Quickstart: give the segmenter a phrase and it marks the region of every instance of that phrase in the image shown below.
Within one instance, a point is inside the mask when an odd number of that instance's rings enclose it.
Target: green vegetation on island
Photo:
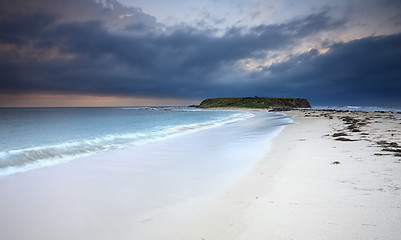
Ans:
[[[281,108],[285,109],[290,108],[309,108],[311,107],[307,99],[295,98],[280,98],[260,97],[254,96],[256,97],[232,98],[214,98],[203,100],[199,106],[201,108],[255,108],[270,109]]]

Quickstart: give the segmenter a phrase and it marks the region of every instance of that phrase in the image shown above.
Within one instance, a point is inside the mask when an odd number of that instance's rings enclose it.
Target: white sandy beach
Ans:
[[[401,114],[293,111],[287,114],[298,115],[293,119],[297,124],[287,126],[274,140],[270,151],[230,188],[221,194],[212,185],[200,190],[193,186],[182,186],[194,191],[194,196],[203,191],[203,197],[178,201],[183,196],[163,196],[162,202],[176,202],[177,204],[160,204],[159,199],[148,199],[146,191],[140,192],[131,190],[131,183],[144,178],[129,173],[129,162],[124,160],[132,156],[130,150],[117,150],[104,153],[94,166],[93,157],[0,179],[1,210],[0,225],[0,239],[28,239],[173,239],[177,240],[202,239],[375,239],[398,239],[401,234],[401,166],[400,148]],[[161,170],[150,177],[153,182],[142,183],[152,187],[159,187],[158,182],[170,179],[181,171],[165,173]],[[345,133],[344,138],[359,141],[337,141],[334,133]],[[150,162],[144,157],[142,168],[149,167]],[[147,147],[163,147],[153,143]],[[349,124],[340,119],[347,116]],[[119,159],[111,165],[110,158]],[[190,179],[191,173],[181,173]],[[210,189],[214,189],[210,195],[204,193]],[[223,181],[220,176],[212,181]],[[192,183],[203,179],[192,179]],[[185,142],[185,137],[178,141]],[[190,147],[182,149],[191,151]],[[148,200],[144,206],[143,199]],[[111,167],[118,168],[115,172]]]
[[[377,141],[385,141],[399,144],[392,150],[399,151],[401,143],[400,134],[401,114],[371,113],[353,113],[307,112],[307,118],[304,112],[296,111],[288,113],[298,115],[294,120],[299,124],[287,126],[274,141],[272,150],[254,169],[248,176],[243,179],[217,203],[200,217],[197,221],[183,228],[185,230],[179,239],[354,239],[401,239],[401,158],[399,154],[382,150],[385,146],[378,146]],[[368,124],[359,128],[362,132],[351,132],[338,117],[351,116],[358,119],[368,119]],[[332,135],[339,132],[347,132],[346,138],[360,141],[336,141]],[[332,164],[338,160],[339,164]]]

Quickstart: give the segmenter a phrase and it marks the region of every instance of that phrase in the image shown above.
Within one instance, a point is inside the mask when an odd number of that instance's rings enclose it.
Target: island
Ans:
[[[311,108],[309,101],[307,99],[297,98],[278,98],[264,97],[260,97],[254,96],[256,97],[231,98],[210,98],[202,101],[198,107],[203,108],[251,108],[264,109],[279,110],[283,109],[304,108]]]

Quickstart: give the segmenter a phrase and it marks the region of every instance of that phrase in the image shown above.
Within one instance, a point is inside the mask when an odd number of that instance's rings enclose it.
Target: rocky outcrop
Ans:
[[[254,108],[273,109],[277,108],[281,109],[294,108],[309,108],[311,107],[307,99],[295,98],[280,98],[258,97],[247,97],[243,98],[213,98],[202,101],[199,107],[204,108]]]

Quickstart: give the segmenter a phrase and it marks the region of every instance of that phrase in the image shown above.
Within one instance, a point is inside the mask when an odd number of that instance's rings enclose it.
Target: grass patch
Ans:
[[[221,98],[207,99],[202,102],[199,107],[204,108],[224,107],[231,108],[272,108],[270,107],[277,108],[309,108],[310,106],[309,102],[305,99],[293,98],[277,98],[259,97],[255,97],[233,98]]]

